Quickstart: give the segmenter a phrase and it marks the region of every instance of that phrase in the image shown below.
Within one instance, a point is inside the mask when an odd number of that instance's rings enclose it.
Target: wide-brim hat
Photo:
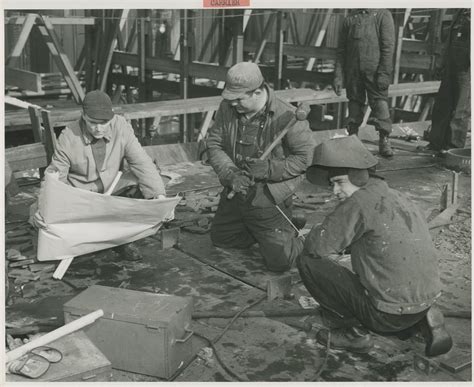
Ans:
[[[250,62],[240,62],[230,68],[227,73],[225,87],[222,93],[222,97],[227,100],[233,100],[244,97],[247,93],[258,89],[264,82],[263,76],[257,64]]]
[[[306,178],[313,184],[324,186],[328,186],[330,176],[335,176],[335,174],[347,174],[352,170],[367,170],[372,169],[377,165],[378,161],[362,143],[356,135],[340,137],[328,140],[315,147],[313,154],[313,159],[311,165],[306,172]]]

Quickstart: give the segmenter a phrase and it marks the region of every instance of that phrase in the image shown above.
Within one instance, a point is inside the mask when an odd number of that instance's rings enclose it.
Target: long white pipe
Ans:
[[[37,347],[44,346],[58,339],[83,328],[88,325],[92,324],[96,320],[104,315],[103,309],[99,309],[67,324],[61,327],[27,343],[6,353],[6,363],[8,363],[19,358]]]

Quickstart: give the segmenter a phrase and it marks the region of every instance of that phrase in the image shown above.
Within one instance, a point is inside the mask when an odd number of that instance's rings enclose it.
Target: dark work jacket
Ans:
[[[390,188],[382,180],[370,179],[368,184],[354,193],[351,197],[340,203],[321,225],[314,227],[306,238],[305,250],[310,256],[323,257],[340,253],[351,245],[351,261],[353,270],[359,277],[375,307],[384,312],[394,314],[413,314],[428,309],[440,293],[440,283],[436,250],[432,242],[428,227],[423,216],[417,207],[399,192]]]
[[[370,76],[376,74],[384,74],[390,76],[393,70],[393,58],[395,43],[395,35],[393,18],[390,12],[385,9],[366,9],[367,13],[357,10],[352,11],[350,15],[345,18],[342,29],[340,33],[337,55],[336,71],[340,77],[342,71],[344,71],[344,76],[350,78],[356,76],[360,71]]]
[[[271,174],[270,180],[265,182],[275,202],[279,203],[291,196],[297,185],[305,178],[303,174],[311,162],[314,145],[309,123],[305,120],[296,122],[269,155]],[[207,148],[209,161],[223,186],[229,186],[232,173],[239,170],[236,164],[236,145],[239,122],[239,115],[229,103],[223,99],[216,114],[214,125],[210,128],[207,143]],[[267,87],[268,97],[267,108],[267,115],[259,141],[259,148],[264,151],[285,127],[294,115],[295,107],[288,103],[277,98],[271,88]]]

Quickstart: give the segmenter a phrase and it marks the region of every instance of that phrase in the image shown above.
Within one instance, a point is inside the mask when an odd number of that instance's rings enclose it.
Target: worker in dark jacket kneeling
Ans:
[[[436,250],[431,239],[428,227],[420,210],[401,193],[389,187],[383,180],[369,176],[369,171],[377,164],[377,160],[364,146],[356,135],[328,140],[315,148],[312,164],[305,174],[311,183],[321,185],[331,183],[340,203],[325,219],[323,223],[314,227],[306,237],[303,255],[296,261],[305,286],[322,308],[323,320],[329,329],[322,329],[317,334],[317,341],[325,345],[329,339],[331,347],[361,353],[368,352],[372,346],[372,336],[363,328],[380,333],[404,334],[420,328],[426,339],[426,356],[434,356],[448,352],[452,346],[452,340],[445,328],[442,312],[433,305],[440,294],[440,282]],[[338,264],[333,258],[350,248],[352,271]]]
[[[314,147],[309,123],[305,119],[299,120],[294,106],[276,97],[273,90],[265,83],[259,67],[255,63],[241,62],[230,68],[227,74],[226,85],[222,94],[223,98],[208,136],[207,143],[209,161],[224,188],[222,192],[218,209],[212,224],[211,237],[213,244],[218,247],[247,248],[257,242],[268,270],[281,272],[288,270],[302,250],[303,241],[289,223],[292,216],[292,195],[297,186],[304,178],[304,173],[311,160],[312,151]],[[266,159],[263,155],[274,143],[277,144]],[[278,141],[279,134],[287,128],[288,132]]]

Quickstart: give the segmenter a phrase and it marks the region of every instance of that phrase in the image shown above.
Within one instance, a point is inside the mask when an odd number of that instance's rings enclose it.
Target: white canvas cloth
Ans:
[[[47,173],[39,194],[38,207],[47,225],[47,229],[40,229],[38,239],[38,250],[37,257],[39,261],[58,260],[77,256],[135,241],[153,234],[158,230],[164,221],[172,219],[174,215],[174,210],[180,199],[179,197],[149,200],[118,197],[95,193],[70,186],[59,181],[56,173]]]

